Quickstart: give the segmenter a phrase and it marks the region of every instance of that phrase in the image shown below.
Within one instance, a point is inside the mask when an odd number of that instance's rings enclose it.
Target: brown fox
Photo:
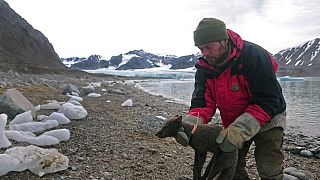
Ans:
[[[238,152],[236,151],[228,153],[222,152],[219,148],[216,139],[223,127],[211,124],[201,125],[197,125],[196,129],[192,134],[191,132],[195,129],[194,125],[182,122],[182,116],[176,116],[166,121],[162,128],[155,135],[160,138],[172,137],[176,137],[178,132],[182,126],[190,139],[189,145],[195,150],[194,164],[193,169],[193,179],[196,180],[206,179],[211,180],[216,177],[216,179],[223,180],[231,180],[233,177],[235,172],[237,161],[238,156]],[[214,154],[213,155],[212,158],[205,171],[202,177],[201,173],[208,151]]]

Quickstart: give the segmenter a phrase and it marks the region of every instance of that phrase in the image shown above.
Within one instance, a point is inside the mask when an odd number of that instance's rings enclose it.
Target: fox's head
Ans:
[[[177,115],[173,117],[166,121],[165,122],[161,129],[156,133],[156,136],[160,138],[172,137],[176,137],[176,136],[178,132],[180,127],[182,127],[182,117],[181,115]]]

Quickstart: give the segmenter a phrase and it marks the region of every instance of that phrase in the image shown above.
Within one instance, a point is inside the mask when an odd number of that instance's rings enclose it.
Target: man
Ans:
[[[211,119],[217,109],[219,109],[221,117],[222,124],[224,128],[216,140],[221,150],[225,152],[230,152],[239,149],[239,156],[236,173],[233,179],[250,179],[246,171],[246,163],[245,158],[249,150],[250,145],[255,142],[255,158],[259,175],[263,179],[274,179],[278,180],[283,179],[283,161],[284,157],[283,146],[283,131],[286,125],[286,104],[282,94],[282,90],[276,78],[277,65],[275,61],[269,53],[261,47],[253,43],[242,40],[238,34],[226,28],[224,21],[213,18],[204,18],[198,25],[194,33],[194,41],[196,46],[201,50],[202,56],[196,64],[195,87],[192,97],[190,109],[184,121],[193,124],[207,124]],[[176,139],[179,143],[186,146],[189,142],[189,138],[182,128]]]

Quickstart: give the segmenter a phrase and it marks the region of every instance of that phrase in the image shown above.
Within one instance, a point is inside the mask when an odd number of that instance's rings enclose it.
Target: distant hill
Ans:
[[[12,9],[9,6],[4,0],[0,0],[0,70],[7,70],[12,69],[12,70],[28,72],[39,72],[43,70],[50,71],[56,71],[60,69],[66,70],[67,69],[61,61],[59,57],[54,50],[53,46],[43,34],[39,31],[35,29],[24,19],[20,16]]]
[[[277,60],[279,65],[279,74],[281,75],[300,76],[309,77],[307,76],[314,77],[320,77],[320,39],[316,37],[316,39],[308,41],[292,48],[285,49],[281,51],[274,55],[274,56]]]
[[[61,61],[67,66],[73,68],[85,70],[90,70],[104,68],[109,68],[119,70],[141,69],[158,67],[163,66],[170,66],[170,69],[182,69],[192,67],[194,66],[197,60],[197,55],[189,55],[178,57],[171,55],[160,56],[140,50],[133,50],[124,54],[116,55],[118,56],[113,56],[108,60],[99,55],[93,55],[88,58],[80,58],[76,57],[66,58],[61,58]]]

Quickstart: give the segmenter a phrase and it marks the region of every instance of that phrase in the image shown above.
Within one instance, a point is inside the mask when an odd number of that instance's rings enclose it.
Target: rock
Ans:
[[[69,100],[68,102],[73,104],[77,106],[81,106],[83,105],[79,102],[75,100]]]
[[[7,122],[7,115],[5,114],[0,114],[0,149],[2,148],[6,148],[12,145],[11,144],[11,143],[6,136],[4,132],[5,126]]]
[[[79,95],[80,95],[80,91],[77,86],[76,86],[72,84],[67,84],[63,89],[63,94],[71,93],[70,94],[73,92],[75,92]]]
[[[61,113],[54,112],[51,114],[42,121],[44,122],[48,120],[55,120],[59,123],[57,124],[66,124],[70,123],[70,121],[65,115]]]
[[[53,100],[53,101],[46,104],[40,105],[40,109],[45,110],[55,110],[59,109],[60,105],[56,100]]]
[[[301,152],[300,150],[300,155],[301,155],[305,157],[312,157],[313,156],[312,152],[311,152],[308,150],[302,150]]]
[[[24,131],[8,130],[10,131],[5,131],[5,133],[8,138],[18,142],[27,142],[27,143],[39,146],[47,146],[54,145],[59,143],[59,140],[56,138],[51,136],[43,135],[38,136],[38,137],[34,134],[28,131]]]
[[[64,141],[68,141],[66,140],[70,139],[70,131],[67,129],[54,129],[56,130],[52,130],[44,133],[41,135],[46,135],[54,137],[58,139],[60,141],[58,142]]]
[[[13,119],[17,114],[20,114],[27,111],[31,111],[32,113],[32,117],[34,117],[36,116],[34,107],[18,90],[14,89],[8,89],[4,94],[0,96],[0,106],[1,112],[6,113],[9,119]]]
[[[290,175],[297,177],[299,180],[306,180],[313,179],[313,177],[310,173],[306,171],[298,170],[299,171],[292,172]]]
[[[297,168],[293,167],[288,167],[284,169],[283,172],[288,174],[292,174],[290,173],[293,172],[297,171]]]
[[[53,128],[58,126],[58,122],[55,120],[48,120],[44,122],[30,122],[18,124],[9,125],[9,129],[11,130],[26,131],[35,132],[39,132],[44,131],[44,130]]]
[[[69,101],[74,100],[80,102],[84,101],[83,100],[83,98],[76,96],[71,96],[69,100]]]
[[[303,147],[293,147],[294,148],[290,149],[290,152],[293,154],[300,154],[300,150],[301,151],[306,149]]]
[[[131,107],[133,104],[133,103],[132,99],[129,99],[127,100],[120,105],[123,106],[127,106]]]
[[[9,161],[5,164],[1,163],[1,165],[7,166],[11,167],[11,171],[21,171],[27,169],[28,169],[35,174],[39,176],[43,176],[44,174],[57,172],[58,171],[64,170],[68,168],[69,159],[65,156],[59,153],[57,149],[44,149],[31,145],[30,146],[24,147],[16,147],[6,150],[5,153],[6,154],[12,157],[17,160],[18,160],[19,164],[15,164],[15,162],[11,162]]]
[[[88,114],[86,110],[81,106],[77,106],[73,104],[69,103],[66,103],[64,104],[59,108],[58,113],[63,113],[67,118],[71,120],[76,119],[81,119],[85,118]]]
[[[18,124],[30,122],[34,121],[33,120],[31,111],[28,111],[17,115],[13,120],[9,122],[9,125]]]
[[[107,91],[109,92],[107,93],[119,95],[123,95],[126,93],[121,89],[112,89]]]
[[[319,154],[320,152],[320,147],[314,147],[316,148],[312,148],[308,150],[314,154]]]
[[[95,93],[90,93],[86,96],[91,97],[101,97],[101,94]]]
[[[284,179],[282,180],[298,180],[300,179],[296,177],[285,173],[284,175]]]
[[[86,96],[91,93],[95,93],[95,90],[93,86],[85,86],[87,87],[83,87],[84,95]]]

